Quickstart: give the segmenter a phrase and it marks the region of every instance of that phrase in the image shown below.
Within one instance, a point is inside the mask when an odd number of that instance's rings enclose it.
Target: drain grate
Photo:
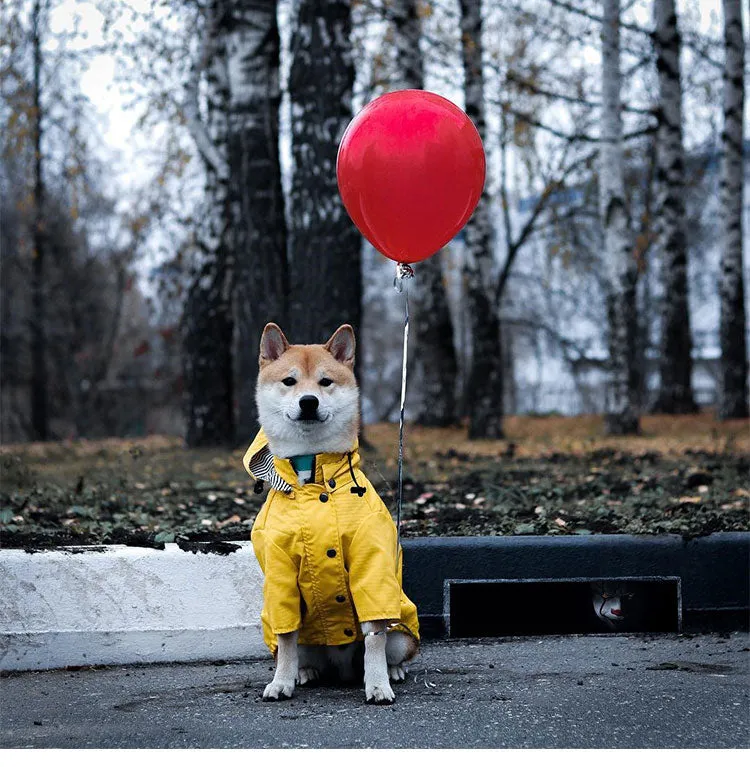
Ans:
[[[445,611],[448,637],[484,637],[556,634],[585,634],[623,632],[629,633],[676,632],[682,628],[680,581],[679,577],[635,577],[621,578],[526,580],[445,580]],[[613,594],[620,594],[622,617],[615,623],[608,623],[596,616],[593,594],[603,592],[609,597]]]

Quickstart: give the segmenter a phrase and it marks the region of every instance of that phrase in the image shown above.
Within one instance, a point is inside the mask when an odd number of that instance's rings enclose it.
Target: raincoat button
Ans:
[[[321,493],[319,497],[320,501],[324,503],[328,501],[329,497],[327,493],[323,492],[324,493]]]
[[[349,629],[345,629],[344,632],[346,636],[350,637],[354,635],[354,634],[353,630]]]
[[[330,479],[328,482],[330,488],[333,489],[336,487],[336,483],[334,479]]]
[[[341,595],[337,595],[336,597],[336,601],[340,603],[344,603],[346,601],[345,597]]]
[[[336,550],[334,549],[330,549],[326,551],[328,558],[334,558],[336,555]]]

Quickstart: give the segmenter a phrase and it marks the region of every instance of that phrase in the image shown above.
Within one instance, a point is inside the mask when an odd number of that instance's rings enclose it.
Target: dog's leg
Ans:
[[[362,622],[361,629],[365,637],[364,676],[366,699],[367,703],[388,704],[395,700],[395,696],[391,688],[388,677],[388,666],[386,658],[386,649],[387,637],[385,631],[387,621],[383,620]]]
[[[298,647],[299,666],[297,678],[297,682],[301,686],[317,681],[323,672],[326,666],[326,647],[322,646],[307,646],[303,645]]]
[[[291,698],[295,687],[295,681],[298,675],[298,649],[297,645],[298,631],[277,635],[278,644],[276,669],[273,681],[266,686],[263,695],[263,701],[274,701]]]
[[[332,669],[337,675],[340,682],[344,684],[351,684],[358,682],[355,667],[355,662],[357,653],[361,646],[360,642],[354,642],[349,644],[327,647],[327,659],[328,663]],[[361,668],[360,670],[359,680],[361,680]]]
[[[406,676],[405,662],[413,658],[416,654],[418,650],[418,642],[412,636],[400,631],[393,631],[387,635],[386,650],[386,656],[389,677],[393,682],[403,681]]]

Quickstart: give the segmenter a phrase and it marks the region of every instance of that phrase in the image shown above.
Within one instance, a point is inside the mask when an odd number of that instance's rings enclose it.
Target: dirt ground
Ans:
[[[605,439],[600,417],[508,417],[505,441],[468,441],[465,428],[435,429],[407,426],[402,535],[555,535],[611,533],[649,534],[676,533],[690,538],[718,531],[750,530],[750,426],[747,421],[717,423],[709,412],[695,416],[643,417],[641,436]],[[60,442],[0,447],[0,547],[36,549],[48,546],[119,543],[160,547],[167,541],[194,548],[197,543],[247,539],[264,495],[254,495],[253,484],[240,464],[244,448],[186,450],[179,439],[154,436],[142,439]],[[395,512],[397,425],[380,423],[365,428],[364,469],[390,509]]]

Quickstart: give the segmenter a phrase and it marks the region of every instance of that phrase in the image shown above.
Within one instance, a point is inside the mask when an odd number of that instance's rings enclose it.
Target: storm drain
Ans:
[[[630,578],[527,580],[446,580],[445,585],[445,611],[448,637],[483,637],[569,634],[678,632],[682,628],[680,581],[679,577],[634,577]]]

